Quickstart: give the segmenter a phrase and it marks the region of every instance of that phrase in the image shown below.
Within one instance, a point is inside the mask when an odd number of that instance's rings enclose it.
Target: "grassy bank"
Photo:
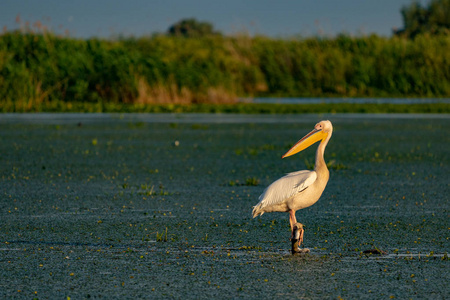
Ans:
[[[145,104],[199,104],[236,103],[237,97],[257,96],[302,97],[450,97],[450,37],[419,36],[412,40],[372,36],[355,38],[343,36],[331,39],[310,38],[306,39],[272,39],[264,37],[231,37],[215,36],[200,38],[186,38],[162,36],[116,40],[81,40],[57,36],[50,33],[40,34],[13,32],[0,35],[0,99],[3,111],[47,111],[57,107],[70,111],[71,107],[87,107],[77,109],[83,111],[96,110],[101,102],[102,111],[114,111],[119,104],[133,110],[157,110],[160,106],[137,108]],[[349,110],[348,105],[338,104],[335,110]],[[309,107],[303,106],[297,109],[322,109],[321,105]],[[246,106],[240,105],[233,109],[239,110]],[[357,105],[350,110],[361,110]]]
[[[248,103],[226,104],[207,104],[209,103],[198,104],[128,104],[104,102],[95,103],[83,102],[66,102],[57,101],[41,103],[40,105],[31,107],[23,106],[17,106],[15,102],[0,103],[0,112],[75,112],[98,113],[103,112],[107,113],[124,112],[153,113],[188,113],[192,112],[201,113],[234,113],[257,114],[274,114],[297,113],[450,113],[450,105],[441,103],[398,104],[384,104],[366,103],[356,104],[352,103],[310,104],[304,104],[300,105],[292,104],[260,104]]]

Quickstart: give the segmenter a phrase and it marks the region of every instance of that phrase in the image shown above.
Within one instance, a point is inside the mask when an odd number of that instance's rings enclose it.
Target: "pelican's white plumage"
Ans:
[[[260,202],[254,207],[253,211],[254,217],[261,215],[265,212],[263,208],[270,207],[275,207],[282,204],[285,200],[290,198],[300,193],[314,183],[317,177],[317,173],[315,171],[303,170],[290,173],[279,179],[274,182],[266,188],[259,198]]]
[[[325,148],[332,135],[333,127],[330,121],[321,121],[315,125],[314,129],[295,144],[283,157],[291,156],[307,148],[316,142],[320,141],[319,145],[316,152],[315,167],[313,171],[304,170],[290,173],[279,179],[274,182],[266,188],[259,198],[259,203],[253,207],[253,218],[266,212],[289,212],[291,229],[292,232],[297,221],[295,215],[297,210],[311,206],[318,201],[327,184],[329,177],[329,173],[324,158]]]

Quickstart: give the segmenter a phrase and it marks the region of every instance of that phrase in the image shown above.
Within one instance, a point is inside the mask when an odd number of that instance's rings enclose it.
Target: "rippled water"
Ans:
[[[450,299],[447,253],[449,249],[448,220],[450,209],[448,175],[450,171],[450,118],[446,115],[361,115],[355,114],[295,115],[147,114],[4,114],[0,119],[0,298],[156,298],[301,298],[318,299],[343,297],[348,299],[423,298]],[[325,152],[331,176],[322,198],[312,207],[297,212],[297,219],[306,225],[304,246],[312,250],[306,255],[290,255],[288,215],[281,213],[270,213],[252,220],[251,209],[266,186],[285,173],[305,168],[313,162],[314,149],[308,149],[288,159],[280,159],[281,155],[321,119],[330,119],[334,125],[334,134]],[[387,256],[367,255],[362,251],[375,248],[387,251]]]

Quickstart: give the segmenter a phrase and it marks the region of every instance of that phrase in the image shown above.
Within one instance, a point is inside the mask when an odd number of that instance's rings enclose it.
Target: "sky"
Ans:
[[[215,29],[226,34],[235,34],[245,32],[251,35],[264,35],[273,37],[312,36],[334,36],[340,33],[355,35],[368,35],[373,33],[383,36],[392,36],[392,28],[403,28],[403,23],[400,11],[402,6],[411,4],[411,0],[220,0],[196,0],[192,1],[174,0],[79,0],[72,1],[63,0],[0,0],[0,29],[7,30],[17,29],[21,26],[16,22],[18,14],[23,26],[27,21],[31,24],[39,21],[56,33],[67,33],[73,37],[81,38],[98,37],[106,38],[118,36],[142,36],[166,32],[171,25],[182,19],[191,18],[212,23]],[[422,5],[429,1],[423,0]]]

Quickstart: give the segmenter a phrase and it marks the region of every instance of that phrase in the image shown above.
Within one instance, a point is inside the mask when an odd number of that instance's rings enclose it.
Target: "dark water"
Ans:
[[[140,298],[313,298],[364,298],[368,299],[413,298],[449,299],[449,260],[449,150],[450,118],[446,115],[297,115],[283,116],[203,115],[168,115],[14,114],[0,116],[0,298],[77,298],[100,297]],[[305,246],[311,249],[311,253],[301,256],[290,255],[288,214],[272,213],[252,220],[251,211],[264,187],[285,173],[305,168],[313,162],[315,147],[282,161],[279,157],[321,119],[330,119],[334,125],[333,136],[326,150],[326,160],[330,165],[331,179],[322,197],[314,206],[297,212],[297,219],[306,225]],[[377,248],[387,252],[385,256],[365,255],[363,250]]]

